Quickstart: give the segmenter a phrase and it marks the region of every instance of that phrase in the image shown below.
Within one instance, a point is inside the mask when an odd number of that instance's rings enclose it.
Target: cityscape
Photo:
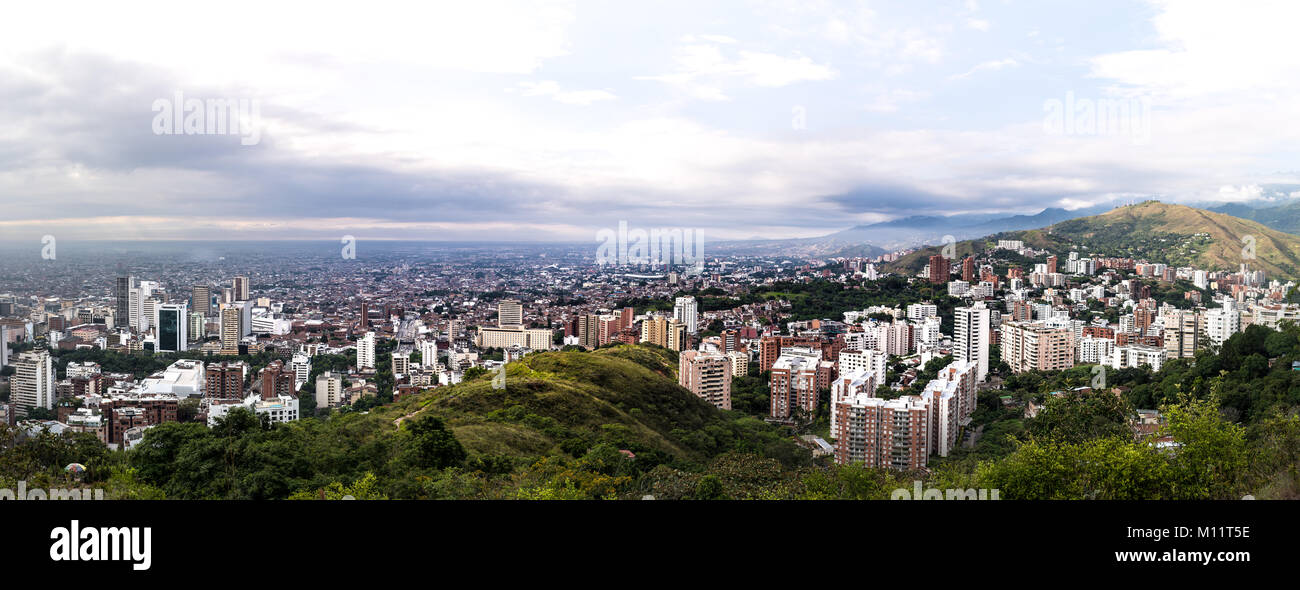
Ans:
[[[575,562],[649,571],[700,553],[755,575],[778,569],[753,560],[754,540],[815,522],[810,557],[863,546],[863,533],[888,538],[884,550],[930,548],[945,532],[942,563],[963,581],[1028,549],[1027,567],[1107,575],[1111,584],[1138,571],[1231,571],[1292,563],[1283,539],[1295,524],[1285,501],[1300,499],[1300,135],[1298,5],[1275,1],[1109,0],[1083,4],[977,0],[722,0],[648,3],[545,0],[335,3],[111,4],[75,0],[13,7],[0,22],[0,423],[0,505],[12,545],[1,580],[105,579],[100,571],[174,579],[228,566],[209,546],[241,549],[231,571],[333,577],[340,569],[425,569],[542,572]],[[642,532],[663,530],[702,544],[666,543]]]

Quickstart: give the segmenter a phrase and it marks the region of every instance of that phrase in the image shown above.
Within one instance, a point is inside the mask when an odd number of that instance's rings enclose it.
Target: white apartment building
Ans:
[[[375,345],[375,332],[368,332],[357,341],[357,365],[358,369],[375,369],[376,365],[375,354],[376,354]]]
[[[983,302],[978,302],[971,306],[955,308],[953,358],[958,361],[974,364],[977,372],[976,380],[982,382],[987,376],[989,364],[988,359],[991,342],[991,318],[990,311]]]
[[[1084,364],[1109,364],[1115,350],[1115,341],[1108,338],[1089,336],[1079,338],[1077,362]]]

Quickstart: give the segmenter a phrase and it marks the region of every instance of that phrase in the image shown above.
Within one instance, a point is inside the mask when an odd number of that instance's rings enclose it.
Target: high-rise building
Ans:
[[[954,347],[952,353],[955,360],[974,364],[977,369],[977,381],[983,382],[987,375],[989,366],[988,359],[991,338],[990,311],[983,302],[978,302],[969,307],[959,307],[955,309],[954,338]]]
[[[368,332],[357,341],[357,368],[363,370],[368,369],[372,370],[376,368],[376,344],[374,332]]]
[[[1178,310],[1165,316],[1166,323],[1163,334],[1167,358],[1192,358],[1200,344],[1200,340],[1202,333],[1202,324],[1200,314],[1192,310]]]
[[[579,327],[579,339],[580,345],[586,348],[598,348],[601,344],[601,325],[600,316],[595,314],[583,314],[578,317]]]
[[[1235,302],[1230,299],[1224,299],[1222,307],[1209,310],[1205,313],[1205,333],[1207,341],[1211,344],[1219,346],[1234,334],[1241,330],[1241,315]]]
[[[820,351],[815,349],[792,348],[784,349],[771,368],[770,393],[770,417],[783,420],[791,418],[799,409],[809,415],[815,413],[819,401],[818,378],[818,368],[822,359]]]
[[[129,325],[129,318],[131,317],[130,306],[130,291],[134,286],[132,277],[128,276],[118,276],[116,279],[114,296],[115,294],[115,322],[118,326],[125,325]]]
[[[196,313],[200,313],[206,316],[212,315],[212,287],[209,285],[194,285],[190,290],[190,309]]]
[[[331,408],[341,405],[343,392],[342,385],[342,376],[328,371],[317,377],[315,388],[315,397],[318,408]]]
[[[1068,369],[1074,365],[1074,334],[1072,329],[1067,327],[1054,327],[1042,322],[1007,322],[1001,327],[1000,347],[1001,357],[1016,373],[1031,370],[1047,371]]]
[[[926,467],[931,443],[931,423],[929,402],[921,396],[905,396],[890,400],[860,394],[839,402],[836,412],[838,416],[835,449],[836,462],[842,464],[860,463],[868,467],[904,470],[918,470]]]
[[[289,368],[294,374],[295,382],[294,389],[298,390],[308,381],[312,368],[311,358],[305,354],[293,354]]]
[[[187,303],[172,303],[170,304],[158,304],[156,313],[158,318],[157,333],[157,345],[156,350],[163,352],[179,352],[186,351],[189,343],[188,331],[190,320]]]
[[[243,384],[249,368],[246,363],[239,361],[235,362],[210,363],[206,365],[204,397],[216,400],[243,400]]]
[[[282,396],[289,397],[294,397],[295,385],[295,375],[293,371],[285,367],[283,362],[275,359],[259,372],[260,393],[263,400],[272,400]]]
[[[220,310],[220,333],[222,354],[238,354],[238,349],[242,334],[240,325],[242,310],[233,304],[227,304]]]
[[[929,258],[929,269],[928,280],[933,284],[947,284],[951,274],[950,262],[944,255],[934,255]]]
[[[837,371],[839,375],[847,375],[869,370],[874,374],[877,381],[884,382],[887,370],[887,354],[876,350],[842,350],[838,356]]]
[[[838,407],[841,402],[850,400],[862,395],[866,397],[875,397],[875,392],[879,382],[884,381],[884,373],[877,373],[870,369],[857,369],[846,372],[842,371],[837,379],[832,383],[830,405],[831,414],[830,419],[830,432],[835,434],[839,432],[838,415]],[[844,357],[842,352],[839,362],[843,363]]]
[[[232,279],[232,296],[235,301],[248,301],[250,298],[250,293],[249,278],[245,276],[237,276]]]
[[[681,353],[679,359],[679,384],[707,402],[721,409],[731,410],[731,396],[732,362],[726,355],[692,350]]]
[[[674,308],[673,317],[684,325],[686,332],[692,335],[698,333],[698,304],[695,298],[691,296],[676,297]]]
[[[438,348],[435,334],[431,339],[418,341],[417,346],[420,354],[421,368],[432,368],[437,366],[438,358]]]
[[[200,341],[206,338],[206,333],[207,319],[205,315],[197,312],[191,311],[189,315],[189,322],[188,335],[190,343]]]
[[[11,380],[11,398],[17,407],[16,414],[24,418],[32,408],[53,409],[56,395],[56,386],[54,360],[47,350],[34,350],[21,353],[13,363],[15,372]]]
[[[735,351],[725,353],[732,364],[732,377],[740,377],[748,375],[749,369],[749,363],[750,357],[747,352]]]
[[[504,299],[499,302],[498,307],[498,327],[517,327],[523,325],[523,309],[521,304],[518,300],[512,299]]]
[[[971,255],[963,259],[962,268],[962,280],[968,283],[974,283],[976,280],[975,265],[974,259]]]

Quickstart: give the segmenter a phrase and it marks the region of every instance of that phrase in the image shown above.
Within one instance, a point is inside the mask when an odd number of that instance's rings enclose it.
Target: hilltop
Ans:
[[[1028,245],[1062,256],[1073,250],[1082,256],[1103,257],[1129,257],[1176,265],[1188,265],[1211,270],[1237,270],[1244,261],[1252,269],[1263,269],[1270,278],[1300,278],[1300,237],[1274,230],[1256,222],[1188,206],[1148,201],[1140,204],[1120,207],[1099,215],[1066,220],[1038,230],[1007,232],[956,244],[956,257],[994,249],[997,239],[1021,239]],[[931,255],[940,253],[940,246],[921,249],[888,266],[892,270],[919,271]],[[1249,258],[1252,239],[1255,258]]]
[[[493,388],[490,375],[452,386],[429,390],[414,399],[397,404],[409,419],[430,415],[441,417],[469,454],[531,458],[546,456],[580,457],[596,444],[606,443],[666,462],[699,462],[739,445],[797,462],[798,449],[776,428],[756,418],[719,410],[678,385],[676,375],[677,353],[660,347],[643,345],[617,345],[589,352],[557,351],[535,353],[507,366],[504,389]]]

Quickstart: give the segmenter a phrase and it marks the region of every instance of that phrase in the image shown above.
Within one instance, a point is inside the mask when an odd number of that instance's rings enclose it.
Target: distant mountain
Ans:
[[[1300,201],[1292,201],[1279,206],[1260,208],[1254,208],[1239,204],[1227,204],[1216,207],[1209,210],[1235,216],[1241,218],[1256,221],[1273,229],[1292,234],[1300,234]]]
[[[996,216],[992,215],[916,216],[854,227],[826,236],[827,238],[875,244],[890,249],[940,243],[944,235],[951,235],[957,240],[973,238],[1006,231],[1029,229],[1046,226],[1068,219],[1096,214],[1109,209],[1109,205],[1071,211],[1059,208],[1049,208],[1033,215]]]
[[[1176,265],[1189,265],[1212,270],[1237,270],[1243,262],[1251,269],[1262,269],[1272,278],[1300,278],[1300,237],[1269,228],[1257,222],[1188,206],[1149,201],[1135,205],[1119,207],[1101,215],[1065,220],[1037,230],[1005,232],[957,244],[956,256],[993,249],[996,239],[1021,239],[1037,248],[1048,250],[1059,255],[1078,250],[1082,256],[1107,256],[1130,257]],[[940,252],[939,247],[930,247],[911,254],[890,265],[890,269],[911,272],[920,271],[930,256]]]
[[[958,240],[974,238],[1001,232],[1036,228],[1078,217],[1092,215],[1110,209],[1109,205],[1071,211],[1059,208],[1049,208],[1033,215],[961,214],[950,216],[913,216],[865,225],[860,225],[821,237],[777,240],[745,240],[709,243],[710,250],[723,254],[780,255],[795,257],[875,256],[900,249],[940,243],[945,235],[951,235]]]

